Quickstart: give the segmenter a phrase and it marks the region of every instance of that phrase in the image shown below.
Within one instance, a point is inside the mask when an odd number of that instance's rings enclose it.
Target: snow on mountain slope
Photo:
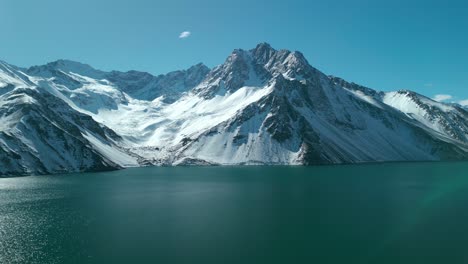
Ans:
[[[152,143],[159,151],[169,148],[172,156],[163,151],[162,162],[172,164],[200,163],[217,164],[300,164],[364,162],[396,160],[429,160],[461,158],[466,156],[464,150],[453,144],[453,139],[439,138],[429,133],[425,133],[420,127],[398,111],[381,102],[379,95],[371,90],[357,89],[352,90],[344,88],[311,66],[299,52],[277,51],[265,44],[260,44],[256,49],[249,51],[235,50],[223,65],[216,67],[198,87],[185,99],[179,103],[195,102],[188,107],[190,112],[199,116],[190,118],[194,122],[188,122],[181,118],[187,111],[176,102],[177,109],[184,109],[182,113],[174,111],[175,121],[166,117],[150,128],[156,130]],[[218,99],[228,100],[252,85],[259,91],[266,91],[260,98],[248,96],[256,100],[244,105],[245,100],[232,100],[232,104],[237,105],[235,114],[230,113],[230,107],[222,111],[224,121],[212,117],[213,112],[205,105],[212,106]],[[159,131],[169,131],[169,133],[159,133]]]
[[[135,71],[123,72],[114,71],[110,73],[106,74],[105,78],[114,83],[122,91],[128,94],[133,98],[141,100],[146,100],[150,101],[160,97],[163,97],[164,102],[173,102],[180,98],[182,94],[199,84],[205,77],[210,70],[208,67],[202,64],[197,64],[186,70],[171,72],[165,75],[154,76],[148,73]]]
[[[459,160],[468,158],[468,112],[460,107],[435,102],[423,96],[407,91],[387,93],[376,91],[323,73],[312,67],[300,52],[274,49],[265,42],[250,50],[235,49],[224,63],[210,70],[201,63],[185,70],[157,76],[142,72],[106,72],[94,69],[89,65],[63,60],[25,70],[0,62],[0,174],[52,173],[62,171],[75,171],[113,168],[153,164],[158,165],[209,164],[231,165],[240,164],[328,164],[385,161]]]
[[[106,73],[102,71],[94,69],[89,65],[69,60],[56,60],[58,61],[51,62],[45,65],[35,66],[26,69],[25,73],[31,76],[37,76],[47,78],[56,78],[61,76],[60,73],[73,73],[78,74],[82,76],[86,76],[95,79],[103,79]]]
[[[171,72],[165,75],[154,76],[148,73],[135,71],[123,72],[114,71],[108,72],[97,70],[88,65],[66,60],[60,60],[41,66],[33,66],[26,70],[29,77],[35,85],[46,89],[70,103],[75,109],[95,114],[102,110],[117,109],[119,105],[127,105],[128,101],[134,99],[147,101],[151,101],[158,98],[165,102],[174,102],[184,94],[201,82],[209,70],[204,64],[198,64],[186,70]],[[63,98],[64,95],[68,99]]]
[[[3,163],[0,167],[0,174],[16,174],[14,175],[86,171],[115,169],[122,166],[137,165],[136,159],[128,155],[125,163],[119,163],[91,146],[95,141],[99,141],[112,148],[115,153],[121,152],[114,142],[119,141],[119,136],[97,123],[90,117],[73,110],[64,102],[49,93],[33,88],[16,88],[0,97],[0,159]],[[91,137],[94,142],[89,140]]]
[[[453,147],[456,154],[445,153],[444,148],[453,148],[450,144],[428,135],[421,136],[422,131],[410,123],[398,112],[382,104],[379,108],[339,87],[333,86],[325,76],[316,76],[318,83],[303,84],[295,80],[289,80],[279,76],[270,87],[272,91],[255,104],[250,104],[229,120],[207,131],[199,137],[189,137],[183,143],[175,159],[175,163],[183,163],[187,159],[191,162],[200,160],[216,164],[314,164],[364,162],[396,160],[436,160],[442,157],[449,158],[463,156],[463,151]],[[315,97],[314,91],[321,85],[324,97]]]
[[[27,77],[20,73],[17,68],[4,62],[0,61],[0,95],[9,91],[10,91],[16,87],[27,87],[31,84],[27,78]]]
[[[468,142],[468,112],[461,107],[446,104],[434,101],[426,97],[410,91],[401,90],[402,91],[386,93],[383,98],[383,102],[399,110],[418,122],[423,125],[448,137],[464,142]]]

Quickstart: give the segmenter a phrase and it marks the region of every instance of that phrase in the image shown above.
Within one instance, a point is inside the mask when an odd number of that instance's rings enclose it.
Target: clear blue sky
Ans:
[[[412,89],[429,96],[437,94],[450,94],[457,100],[468,99],[468,4],[463,1],[417,1],[387,0],[381,1],[323,0],[319,1],[293,0],[284,1],[240,0],[231,1],[213,0],[40,0],[0,0],[0,59],[19,66],[36,65],[63,58],[84,62],[102,70],[142,70],[157,74],[188,67],[201,61],[211,67],[222,63],[234,48],[250,49],[260,42],[268,42],[277,49],[283,48],[302,51],[312,65],[325,72],[380,90]],[[180,39],[179,34],[184,31],[192,32],[188,38]]]

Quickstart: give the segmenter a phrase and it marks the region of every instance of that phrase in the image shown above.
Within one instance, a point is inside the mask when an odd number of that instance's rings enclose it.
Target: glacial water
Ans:
[[[468,263],[468,163],[405,163],[341,166],[297,167],[173,167],[138,168],[112,172],[0,179],[0,263],[241,263],[451,263]]]

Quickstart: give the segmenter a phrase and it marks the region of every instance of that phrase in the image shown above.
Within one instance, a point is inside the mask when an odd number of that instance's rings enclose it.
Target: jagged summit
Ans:
[[[188,69],[186,70],[190,72],[199,70],[208,71],[211,69],[203,63],[201,62],[199,63],[198,63],[188,68]]]
[[[274,50],[269,43],[265,42],[261,42],[259,43],[258,43],[254,49],[255,50]]]
[[[323,74],[311,66],[302,53],[296,51],[282,50],[277,50],[273,48],[267,43],[260,43],[252,50],[236,49],[227,57],[224,63],[216,67],[209,73],[207,77],[194,91],[207,99],[218,94],[232,93],[244,86],[264,86],[274,78],[279,75],[291,80],[318,80]]]
[[[257,45],[255,49],[251,50],[251,54],[252,53],[254,58],[256,58],[257,63],[262,64],[266,64],[274,54],[277,51],[271,47],[270,44],[264,42]]]

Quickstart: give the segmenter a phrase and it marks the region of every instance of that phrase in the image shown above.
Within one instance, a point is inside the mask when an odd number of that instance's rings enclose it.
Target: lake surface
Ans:
[[[468,263],[468,163],[407,163],[400,164],[306,167],[186,167],[138,168],[112,172],[0,179],[0,263],[341,263]]]

